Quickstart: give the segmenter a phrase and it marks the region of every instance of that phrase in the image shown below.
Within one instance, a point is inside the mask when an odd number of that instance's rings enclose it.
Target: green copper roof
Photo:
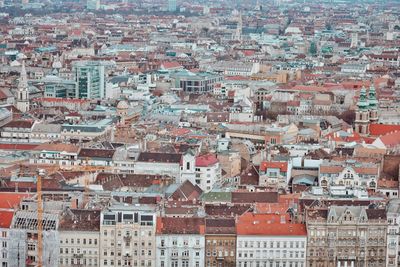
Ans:
[[[363,87],[360,92],[360,95],[359,100],[357,104],[358,108],[361,109],[368,109],[369,105],[369,104],[367,100],[367,96],[365,87]]]
[[[372,84],[369,90],[369,94],[368,98],[369,106],[374,109],[376,109],[378,105],[378,100],[376,98],[376,92],[373,84]]]

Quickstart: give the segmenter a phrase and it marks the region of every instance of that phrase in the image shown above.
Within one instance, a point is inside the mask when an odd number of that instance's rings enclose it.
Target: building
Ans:
[[[44,93],[44,97],[49,98],[74,98],[75,96],[76,86],[75,81],[67,80],[60,78],[56,76],[46,76],[41,80],[45,85]]]
[[[210,93],[214,91],[214,87],[217,83],[222,81],[223,76],[221,75],[211,73],[207,72],[202,72],[194,73],[184,70],[186,71],[176,71],[169,75],[173,81],[173,85],[177,88],[182,88],[183,91],[190,94],[201,94],[210,92]]]
[[[157,220],[156,253],[156,257],[158,261],[157,266],[160,267],[167,267],[171,266],[176,267],[201,267],[205,266],[204,263],[205,256],[204,252],[205,248],[205,223],[203,218],[198,218],[194,217],[188,218],[160,217]]]
[[[361,206],[332,206],[327,209],[311,209],[307,211],[306,216],[307,231],[308,235],[307,258],[307,267],[321,266],[325,267],[332,266],[338,267],[343,266],[353,267],[370,266],[385,266],[386,262],[386,236],[387,226],[386,213],[384,209],[371,209]]]
[[[205,223],[206,228],[205,237],[205,266],[236,267],[236,231],[235,220],[232,218],[206,218]]]
[[[359,101],[358,99],[355,120],[355,132],[365,135],[369,134],[369,127],[371,123],[376,123],[379,118],[379,103],[376,97],[376,92],[374,86],[372,85],[369,90],[368,96],[365,88],[363,87],[360,92]]]
[[[390,267],[393,266],[399,266],[400,262],[399,258],[400,254],[400,242],[399,238],[400,228],[400,199],[392,199],[388,204],[386,209],[387,213],[387,220],[388,224],[387,235],[387,251],[386,266]]]
[[[177,1],[175,0],[168,0],[168,11],[171,12],[176,12],[177,8]]]
[[[261,163],[259,171],[260,178],[259,181],[259,185],[262,186],[273,187],[279,189],[285,189],[289,182],[291,175],[291,162],[280,162],[266,161]]]
[[[73,72],[75,80],[75,98],[92,99],[103,99],[106,95],[106,66],[103,62],[93,61],[78,61],[73,63]]]
[[[132,266],[137,266],[156,267],[156,241],[155,237],[156,229],[156,211],[154,206],[135,204],[137,205],[121,204],[114,204],[101,212],[100,233],[100,267],[115,266],[121,266],[125,267]]]
[[[249,266],[291,266],[306,267],[306,259],[307,235],[306,226],[303,224],[290,222],[290,218],[288,214],[265,214],[248,212],[239,217],[236,224],[237,239],[236,266],[242,267]]]
[[[221,182],[221,167],[219,161],[216,156],[217,155],[211,154],[207,154],[203,155],[196,156],[195,163],[195,184],[199,186],[203,191],[207,192],[212,189],[214,185]]]
[[[23,61],[22,64],[21,72],[19,81],[18,85],[17,106],[16,104],[17,109],[24,113],[28,112],[30,108],[29,97],[29,92],[27,76],[25,65],[25,61]]]
[[[22,254],[26,257],[23,259],[18,259],[25,262],[27,267],[37,266],[39,258],[38,253],[39,249],[37,240],[38,230],[38,217],[37,210],[33,210],[34,206],[28,210],[20,210],[15,213],[11,224],[11,228],[21,230],[19,231],[24,231],[24,239],[26,243],[25,245],[26,251]],[[42,261],[42,267],[52,267],[58,265],[59,251],[59,242],[58,223],[59,221],[58,214],[47,212],[43,213],[43,218]]]
[[[59,267],[76,266],[99,266],[100,250],[100,210],[87,210],[67,209],[60,220],[59,229],[60,252],[59,257]]]
[[[319,185],[325,188],[331,188],[335,186],[342,186],[348,189],[348,192],[351,189],[363,189],[376,190],[377,188],[380,168],[378,164],[367,162],[357,162],[356,160],[348,159],[350,160],[336,161],[324,161],[320,164],[319,169],[319,173],[318,177],[319,181]]]
[[[87,4],[86,6],[88,10],[99,10],[100,8],[100,0],[87,0]]]

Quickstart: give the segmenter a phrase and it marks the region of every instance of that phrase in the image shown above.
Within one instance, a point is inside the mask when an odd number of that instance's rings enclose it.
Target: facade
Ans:
[[[288,162],[277,162],[267,161],[261,163],[260,168],[259,175],[260,173],[259,185],[262,186],[272,187],[282,189],[286,188],[287,185],[291,176],[291,164]]]
[[[170,75],[176,88],[181,88],[185,92],[191,94],[201,94],[210,92],[210,93],[214,91],[214,87],[217,83],[222,81],[223,76],[221,75],[206,72],[192,73],[188,71],[176,71]]]
[[[207,192],[211,190],[215,184],[221,182],[221,168],[218,158],[213,154],[208,154],[204,155],[200,155],[196,157],[195,162],[195,184],[199,186],[203,191]]]
[[[209,267],[211,266],[232,267],[236,267],[236,235],[235,220],[232,218],[227,219],[223,218],[210,218],[205,220],[206,225],[205,242],[205,266]]]
[[[96,210],[84,210],[68,209],[60,222],[59,229],[60,252],[59,257],[59,267],[78,266],[99,266],[100,248],[100,211]]]
[[[395,266],[399,266],[400,262],[399,256],[400,254],[400,242],[399,238],[400,228],[400,199],[393,199],[388,203],[387,210],[387,219],[388,223],[387,236],[387,251],[386,266],[390,267]]]
[[[75,92],[76,88],[75,81],[66,80],[64,79],[53,76],[49,77],[46,77],[41,81],[45,83],[45,86],[44,97],[49,98],[74,98],[75,96]]]
[[[385,266],[386,262],[386,248],[387,244],[386,239],[387,223],[385,210],[381,209],[370,209],[360,206],[332,206],[327,209],[307,210],[306,220],[308,237],[307,258],[307,266],[313,267],[316,266],[354,267]]]
[[[175,12],[177,9],[177,4],[176,0],[168,0],[168,11],[171,12]]]
[[[205,228],[204,219],[194,217],[188,218],[161,217],[157,219],[156,253],[157,263],[157,267],[200,267],[204,266],[205,232]]]
[[[306,267],[306,259],[307,237],[307,232],[304,224],[294,223],[289,223],[289,216],[285,214],[258,214],[249,212],[241,216],[236,223],[237,239],[236,266],[242,267],[249,266],[291,266]]]
[[[376,190],[378,185],[378,181],[380,169],[380,166],[377,164],[365,162],[358,162],[355,160],[347,160],[345,161],[324,161],[319,167],[319,185],[325,188],[331,188],[335,186],[342,186],[348,189],[363,189]]]
[[[148,205],[124,205],[114,205],[101,212],[100,235],[100,267],[115,266],[121,266],[125,267],[132,266],[137,266],[156,267],[156,241],[155,237],[156,223],[156,214],[155,207]]]
[[[38,265],[38,251],[39,251],[37,239],[38,232],[37,225],[38,219],[36,210],[20,210],[15,213],[12,221],[11,228],[17,230],[23,231],[25,243],[26,252],[22,254],[26,257],[23,259],[18,259],[25,262],[27,267],[33,267]],[[43,241],[42,259],[43,267],[52,267],[58,265],[59,251],[59,242],[58,223],[59,221],[58,214],[48,213],[43,213]]]
[[[0,217],[2,221],[0,231],[0,245],[1,243],[0,252],[0,266],[14,267],[20,267],[25,266],[26,253],[27,251],[26,245],[27,245],[25,240],[26,236],[25,230],[17,229],[10,229],[9,225],[11,222],[14,211],[0,211]]]
[[[75,79],[75,98],[92,99],[101,99],[105,97],[106,89],[106,84],[105,80],[106,76],[105,69],[106,71],[106,66],[100,62],[92,61],[82,61],[73,63],[73,72]]]

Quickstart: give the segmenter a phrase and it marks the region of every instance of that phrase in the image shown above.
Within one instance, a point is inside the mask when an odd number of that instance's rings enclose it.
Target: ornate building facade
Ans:
[[[370,209],[366,207],[344,206],[332,206],[327,208],[307,210],[306,219],[308,239],[307,254],[307,266],[314,267],[360,267],[385,266],[386,262],[386,234],[387,228],[386,213],[384,209]]]

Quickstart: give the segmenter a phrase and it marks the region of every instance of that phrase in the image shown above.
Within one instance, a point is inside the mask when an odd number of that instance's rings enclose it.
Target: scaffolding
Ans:
[[[37,211],[30,211],[20,210],[15,213],[12,223],[12,229],[19,229],[24,231],[25,237],[20,240],[25,240],[27,249],[25,258],[26,266],[35,266],[50,267],[57,266],[59,249],[58,225],[59,219],[57,214],[47,213],[43,213],[41,227],[38,224],[39,220]],[[38,256],[40,248],[38,234],[40,227],[42,230],[42,242],[41,251],[42,257]],[[12,262],[10,266],[18,266],[17,263]]]

